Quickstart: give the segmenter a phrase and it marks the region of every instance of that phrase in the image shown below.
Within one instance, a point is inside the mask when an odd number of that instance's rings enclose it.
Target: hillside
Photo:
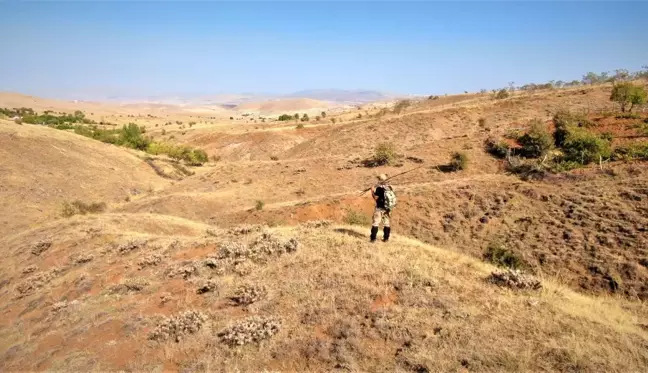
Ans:
[[[6,264],[12,271],[2,273],[2,297],[13,300],[2,305],[2,367],[4,371],[27,370],[100,371],[110,370],[225,371],[234,366],[241,370],[322,371],[336,369],[370,371],[643,371],[648,365],[648,336],[645,307],[619,300],[592,299],[545,280],[543,290],[511,291],[485,281],[494,268],[470,258],[398,236],[390,243],[372,246],[364,239],[364,230],[342,226],[278,228],[265,232],[247,228],[227,231],[176,218],[142,214],[109,214],[88,218],[74,218],[30,230],[2,243],[10,248]],[[52,244],[42,251],[35,251],[45,243]],[[182,321],[177,330],[171,320]],[[10,322],[19,316],[21,324]]]
[[[150,136],[148,145],[137,147],[107,139],[113,132],[86,134],[79,127],[22,124],[0,119],[0,167],[2,210],[0,245],[6,257],[0,275],[2,306],[0,371],[230,371],[232,367],[244,371],[530,371],[638,372],[648,370],[648,245],[648,113],[622,113],[609,101],[611,84],[582,87],[515,92],[508,99],[494,99],[490,94],[465,94],[348,108],[308,122],[263,120],[253,117],[163,117],[158,106],[140,106],[136,116],[120,117],[125,107],[103,104],[118,119],[135,124],[140,140]],[[392,221],[394,239],[388,243],[367,243],[373,200],[360,192],[374,183],[377,174],[402,174],[392,181],[399,199]],[[577,160],[562,160],[570,149],[553,138],[559,128],[596,146],[605,145],[605,156],[585,163],[588,147],[579,148]],[[510,288],[492,280],[496,264],[515,267],[542,283],[541,288]],[[552,146],[541,156],[524,156],[523,138],[539,128],[546,130]],[[76,201],[103,206],[83,214],[63,208]],[[388,151],[388,163],[376,164],[379,143]],[[454,153],[462,153],[467,162],[456,169],[450,159]],[[122,127],[105,123],[86,126],[108,131]],[[193,150],[205,150],[204,159],[193,163]],[[60,103],[67,113],[77,108]]]
[[[149,165],[135,155],[117,147],[82,137],[66,131],[59,131],[39,126],[27,125],[18,126],[12,122],[0,120],[0,178],[2,182],[0,189],[0,206],[3,213],[0,219],[0,236],[18,232],[61,216],[63,203],[79,200],[85,203],[100,203],[119,204],[130,198],[136,199],[144,194],[160,189],[168,185],[168,180],[159,177]]]

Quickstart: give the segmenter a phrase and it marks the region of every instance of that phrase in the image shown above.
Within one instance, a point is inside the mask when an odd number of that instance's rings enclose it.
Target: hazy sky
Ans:
[[[0,3],[0,89],[56,97],[69,97],[76,94],[153,95],[259,92],[282,93],[314,88],[373,89],[403,93],[438,94],[505,86],[510,80],[519,83],[578,79],[587,71],[599,72],[619,68],[637,70],[648,63],[647,2],[451,2],[240,2],[48,2]]]

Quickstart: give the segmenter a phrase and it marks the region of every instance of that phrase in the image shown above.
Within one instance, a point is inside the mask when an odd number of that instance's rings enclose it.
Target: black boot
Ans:
[[[389,240],[390,234],[390,227],[384,227],[383,230],[383,241],[386,242]]]
[[[371,230],[370,241],[373,242],[376,240],[377,236],[377,235],[379,228],[377,227],[372,226]]]

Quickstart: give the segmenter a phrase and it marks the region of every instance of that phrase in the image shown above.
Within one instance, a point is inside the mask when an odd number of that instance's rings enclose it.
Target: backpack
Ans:
[[[395,193],[392,187],[390,186],[385,186],[384,189],[385,205],[385,209],[387,210],[391,210],[396,206],[397,200]]]

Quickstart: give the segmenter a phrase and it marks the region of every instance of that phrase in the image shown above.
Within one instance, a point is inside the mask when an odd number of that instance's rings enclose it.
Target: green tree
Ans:
[[[635,85],[628,82],[615,84],[611,93],[610,100],[619,103],[621,107],[621,111],[625,112],[629,104],[630,106],[627,110],[631,112],[634,106],[646,103],[647,93],[644,87]]]
[[[301,119],[302,123],[303,122],[309,121],[309,118],[307,114],[305,113],[304,113]]]
[[[591,85],[599,82],[600,81],[599,77],[596,73],[592,72],[588,72],[587,74],[583,76],[582,80],[583,84],[589,84]]]
[[[323,118],[326,118],[326,112],[324,111],[322,111],[320,116]]]
[[[299,120],[299,114],[297,113],[295,113],[293,117],[295,120]]]
[[[119,144],[129,147],[140,150],[144,150],[149,146],[150,140],[142,136],[143,131],[141,127],[134,123],[129,123],[128,125],[124,125],[121,131],[120,136]]]
[[[78,110],[74,112],[74,117],[78,119],[79,121],[84,119],[85,117],[85,115],[82,111]]]
[[[617,81],[624,81],[629,79],[630,75],[629,71],[626,69],[618,69],[616,70],[615,71],[614,80]]]

